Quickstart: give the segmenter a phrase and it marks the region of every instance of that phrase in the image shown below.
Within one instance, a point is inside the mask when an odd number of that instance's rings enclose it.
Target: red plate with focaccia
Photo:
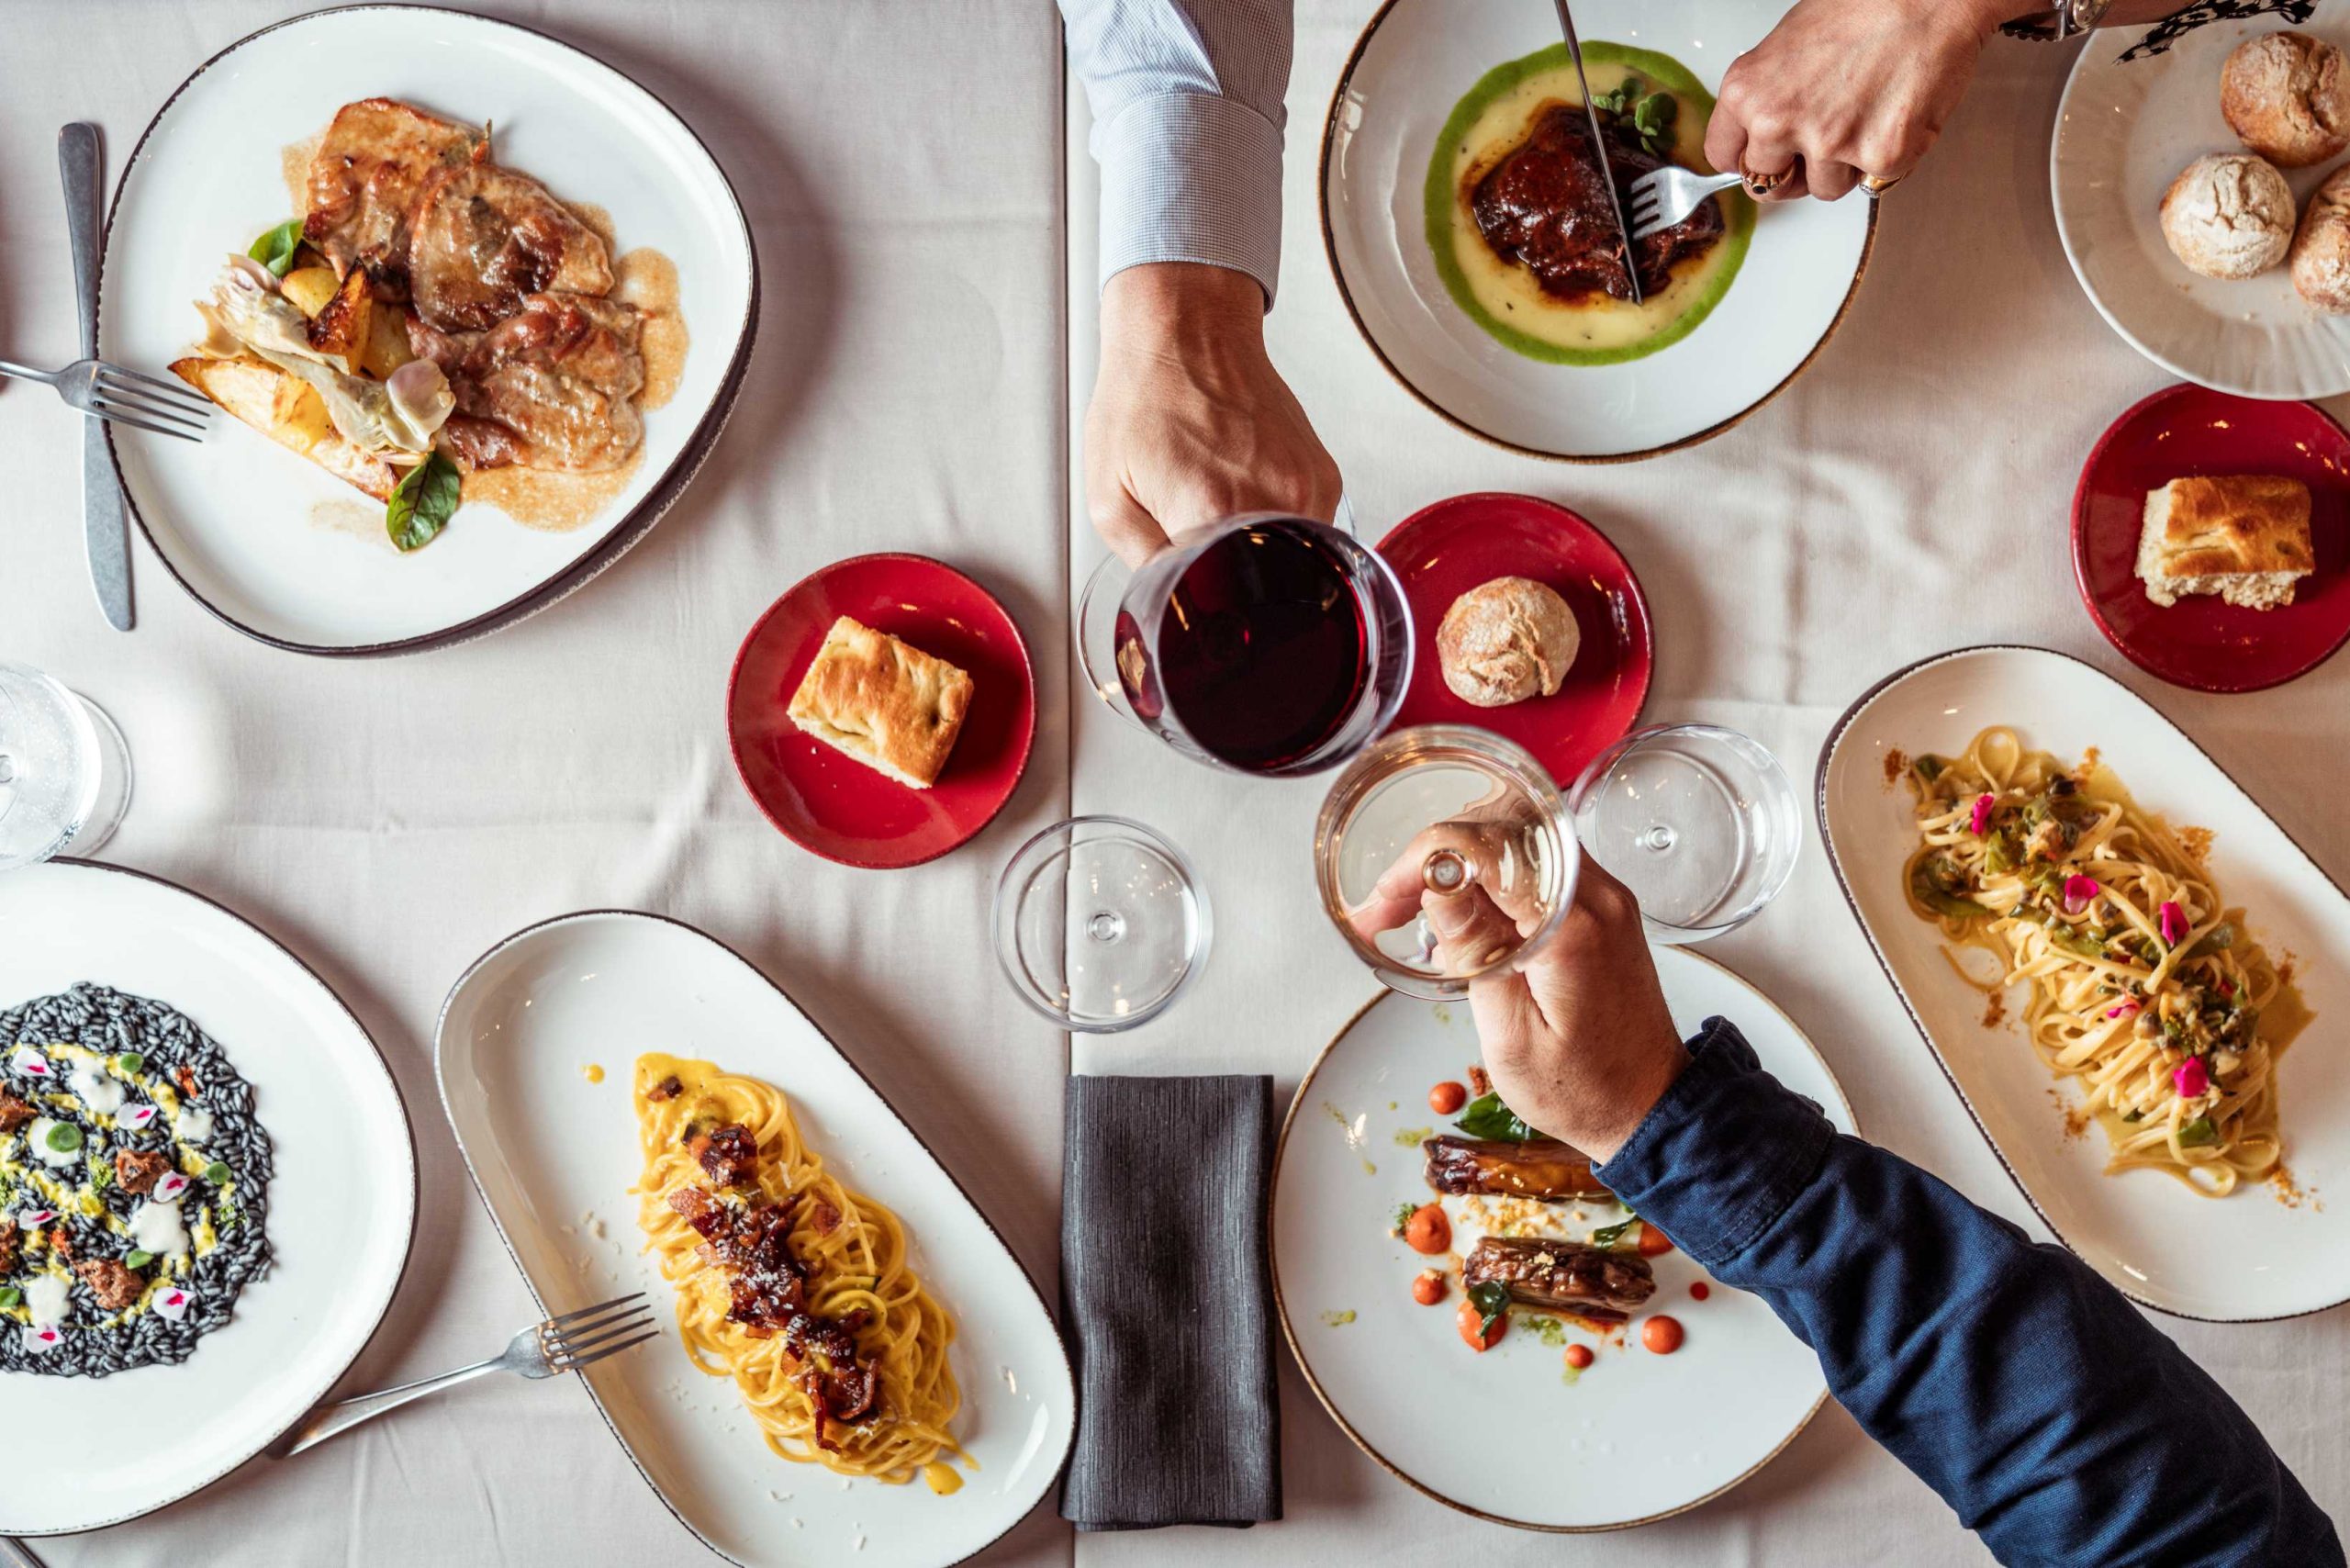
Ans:
[[[912,554],[878,554],[845,559],[813,573],[778,599],[755,625],[736,656],[728,693],[728,731],[738,774],[765,815],[785,834],[819,856],[862,868],[897,868],[934,859],[974,837],[1012,797],[1024,771],[1036,722],[1033,675],[1024,640],[999,600],[970,578],[940,562]],[[973,695],[960,734],[934,787],[918,791],[802,734],[787,714],[789,701],[835,619],[844,614],[957,666],[972,677]]]
[[[2138,667],[2176,685],[2220,694],[2255,690],[2294,679],[2322,663],[2350,637],[2350,436],[2317,406],[2304,402],[2258,400],[2181,384],[2153,395],[2121,414],[2092,450],[2076,491],[2072,525],[2073,563],[2082,599],[2105,637]],[[2212,595],[2180,596],[2169,608],[2150,601],[2134,572],[2146,494],[2178,477],[2266,475],[2300,479],[2311,489],[2314,572],[2298,582],[2292,604],[2261,610],[2230,604]]]
[[[1434,503],[1400,524],[1378,546],[1403,583],[1413,614],[1416,642],[1413,678],[1395,722],[1398,727],[1434,723],[1472,724],[1526,746],[1562,786],[1570,785],[1591,760],[1635,726],[1651,682],[1653,654],[1649,611],[1639,583],[1623,556],[1592,523],[1570,510],[1535,498],[1509,493],[1475,493]],[[1454,599],[1488,580],[1505,576],[1524,577],[1553,588],[1572,609],[1581,636],[1580,647],[1558,693],[1501,707],[1481,708],[1458,698],[1444,683],[1436,642],[1438,628]]]

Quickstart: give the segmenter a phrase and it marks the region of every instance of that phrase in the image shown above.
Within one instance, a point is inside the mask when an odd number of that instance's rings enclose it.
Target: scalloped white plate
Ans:
[[[690,926],[652,914],[601,910],[564,916],[516,932],[467,969],[443,1004],[434,1048],[443,1106],[481,1197],[539,1305],[552,1315],[641,1289],[656,1303],[660,1338],[580,1373],[613,1436],[671,1512],[711,1551],[747,1568],[942,1568],[977,1554],[1027,1514],[1057,1479],[1074,1436],[1075,1396],[1070,1368],[1054,1321],[1028,1274],[953,1178],[852,1064],[772,980],[731,949]],[[643,1166],[630,1088],[635,1057],[651,1048],[708,1060],[782,1088],[809,1142],[846,1182],[894,1210],[906,1224],[919,1276],[957,1323],[951,1360],[965,1403],[952,1428],[976,1463],[957,1493],[941,1497],[923,1485],[842,1481],[820,1467],[775,1457],[742,1409],[734,1383],[698,1372],[677,1339],[673,1289],[643,1254],[632,1188]],[[602,1065],[605,1081],[590,1084],[582,1069]]]
[[[2350,318],[2325,317],[2300,299],[2283,265],[2255,278],[2234,281],[2206,279],[2188,270],[2167,249],[2157,220],[2160,199],[2177,174],[2199,155],[2244,150],[2219,111],[2221,68],[2228,53],[2247,37],[2283,29],[2279,17],[2198,27],[2162,54],[2122,62],[2140,28],[2092,34],[2076,61],[2060,105],[2049,159],[2053,202],[2065,252],[2091,302],[2118,333],[2152,361],[2180,376],[2216,389],[2258,398],[2316,398],[2350,391]],[[2328,6],[2298,29],[2350,47],[2350,14]],[[2300,202],[2341,161],[2284,172]]]
[[[1601,1345],[1587,1332],[1569,1330],[1570,1340],[1596,1348],[1595,1364],[1568,1383],[1562,1354],[1517,1323],[1494,1349],[1478,1355],[1457,1337],[1458,1288],[1433,1309],[1412,1301],[1409,1283],[1426,1260],[1387,1233],[1398,1204],[1430,1199],[1418,1138],[1447,1125],[1425,1102],[1433,1082],[1460,1079],[1478,1048],[1468,1008],[1386,993],[1368,1004],[1326,1048],[1297,1090],[1281,1132],[1270,1207],[1276,1294],[1287,1339],[1319,1398],[1350,1438],[1391,1473],[1434,1499],[1491,1521],[1539,1531],[1593,1531],[1640,1525],[1692,1507],[1751,1477],[1802,1429],[1827,1394],[1818,1361],[1758,1297],[1712,1282],[1702,1303],[1689,1290],[1707,1276],[1677,1249],[1653,1260],[1659,1288],[1649,1307],[1680,1319],[1688,1336],[1678,1352],[1660,1357],[1639,1347],[1638,1313],[1624,1344]],[[1716,1014],[1736,1022],[1765,1067],[1789,1088],[1814,1100],[1841,1131],[1855,1130],[1850,1108],[1830,1070],[1790,1018],[1734,972],[1683,947],[1651,948],[1674,1023],[1687,1034]],[[1505,1410],[1512,1428],[1544,1440],[1463,1440],[1460,1412]],[[1622,1218],[1621,1209],[1586,1205],[1595,1224]]]
[[[2027,1199],[2062,1241],[2126,1295],[2165,1313],[2214,1321],[2255,1321],[2323,1310],[2350,1299],[2350,1217],[2339,1193],[2350,1164],[2350,899],[2194,741],[2128,689],[2080,660],[2037,647],[1993,646],[1954,650],[1897,671],[1855,700],[1822,746],[1817,800],[1823,840],[1847,899],[1899,995],[1960,1099]],[[2278,1062],[2287,1166],[2316,1201],[2288,1208],[2265,1186],[2210,1200],[2153,1169],[2107,1175],[2103,1132],[2066,1137],[2061,1108],[2080,1096],[2048,1071],[2020,1029],[2016,991],[2004,1025],[1985,1025],[1983,994],[1964,982],[1942,958],[1938,928],[1911,913],[1900,879],[1916,834],[1910,795],[1885,777],[1888,751],[1958,753],[1979,729],[1997,722],[2014,726],[2027,745],[2076,759],[2093,745],[2145,807],[2175,823],[2212,829],[2211,868],[2225,900],[2245,909],[2253,935],[2273,954],[2296,956],[2298,983],[2315,1017]]]

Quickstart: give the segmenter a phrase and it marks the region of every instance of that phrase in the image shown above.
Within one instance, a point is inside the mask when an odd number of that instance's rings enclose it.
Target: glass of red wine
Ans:
[[[1113,557],[1092,575],[1080,599],[1076,629],[1080,666],[1094,689],[1112,709],[1196,760],[1240,772],[1272,777],[1304,775],[1341,765],[1376,739],[1392,722],[1411,678],[1414,640],[1409,609],[1396,575],[1376,553],[1330,524],[1279,514],[1248,514],[1184,534],[1131,574]]]

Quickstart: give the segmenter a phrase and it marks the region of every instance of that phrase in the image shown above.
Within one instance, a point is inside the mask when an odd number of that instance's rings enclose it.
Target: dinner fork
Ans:
[[[1685,220],[1708,196],[1742,185],[1743,179],[1738,173],[1702,174],[1669,163],[1634,181],[1630,186],[1631,197],[1630,218],[1634,240],[1646,238]]]
[[[0,359],[0,375],[49,384],[73,408],[97,418],[181,439],[202,441],[212,404],[190,388],[95,359],[84,359],[53,373]]]
[[[658,1336],[652,1311],[642,1291],[554,1316],[518,1333],[500,1355],[454,1371],[375,1393],[322,1405],[266,1450],[274,1458],[286,1458],[307,1450],[348,1428],[420,1397],[488,1372],[511,1372],[531,1379],[542,1379],[581,1369]]]

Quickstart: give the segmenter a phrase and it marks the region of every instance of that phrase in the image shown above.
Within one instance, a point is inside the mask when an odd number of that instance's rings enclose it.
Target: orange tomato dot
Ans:
[[[1690,1288],[1690,1294],[1693,1299],[1699,1301],[1707,1300],[1710,1294],[1710,1288],[1707,1282],[1701,1281],[1693,1283]]]
[[[1595,1360],[1593,1351],[1586,1346],[1578,1344],[1569,1346],[1564,1353],[1567,1365],[1579,1371],[1588,1368]]]
[[[1461,1338],[1473,1350],[1481,1353],[1497,1344],[1505,1332],[1509,1322],[1505,1313],[1494,1320],[1490,1330],[1481,1334],[1480,1329],[1483,1315],[1473,1301],[1464,1298],[1457,1315],[1457,1327]]]
[[[1414,1211],[1405,1225],[1404,1236],[1407,1245],[1419,1253],[1432,1256],[1444,1253],[1450,1249],[1450,1232],[1449,1221],[1440,1205],[1432,1202]]]
[[[1445,1277],[1429,1270],[1415,1277],[1411,1289],[1414,1300],[1421,1305],[1436,1305],[1445,1297],[1447,1287]]]
[[[1468,1098],[1467,1089],[1458,1081],[1445,1081],[1435,1084],[1428,1092],[1427,1100],[1431,1110],[1439,1115],[1449,1115],[1460,1110]]]
[[[1647,1257],[1654,1257],[1673,1250],[1673,1243],[1652,1223],[1642,1221],[1639,1231],[1638,1244],[1639,1254]]]
[[[1682,1325],[1670,1316],[1657,1315],[1646,1319],[1642,1325],[1641,1337],[1646,1349],[1660,1355],[1670,1354],[1681,1348],[1685,1337]]]

